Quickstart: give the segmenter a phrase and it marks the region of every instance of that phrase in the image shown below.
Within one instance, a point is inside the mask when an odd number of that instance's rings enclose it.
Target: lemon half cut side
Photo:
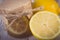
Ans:
[[[11,26],[11,28],[10,26],[8,30],[10,34],[11,33],[14,35],[18,35],[16,36],[24,34],[27,30],[28,28],[28,21],[29,23],[27,16],[23,16],[18,18],[17,19]],[[9,23],[11,20],[10,18]]]
[[[52,12],[46,11],[41,11],[39,12],[38,12],[34,15],[32,17],[29,23],[31,31],[35,37],[36,37],[40,39],[53,39],[59,35],[60,31],[59,28],[60,30],[60,24],[59,17],[57,15]]]

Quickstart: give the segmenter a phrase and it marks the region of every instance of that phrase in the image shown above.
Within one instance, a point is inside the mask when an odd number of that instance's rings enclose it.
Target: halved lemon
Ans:
[[[28,29],[28,24],[29,22],[27,17],[25,16],[24,16],[17,18],[17,19],[9,28],[8,26],[8,30],[9,34],[13,34],[13,36],[19,36],[25,33]],[[7,21],[10,23],[11,22],[13,18],[11,18]]]
[[[38,12],[34,15],[32,17],[29,23],[31,31],[36,38],[41,39],[53,39],[59,35],[60,31],[59,28],[60,30],[60,24],[59,17],[55,14],[51,12],[47,11],[42,11]]]

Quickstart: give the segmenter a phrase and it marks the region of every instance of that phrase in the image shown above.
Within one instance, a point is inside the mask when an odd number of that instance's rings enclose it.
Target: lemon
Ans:
[[[58,10],[59,6],[57,2],[56,1],[46,0],[34,0],[34,3],[32,4],[33,8],[41,7],[41,5],[44,9],[42,10],[46,10],[44,11],[48,10],[47,11],[55,12],[53,13],[58,14]]]
[[[29,27],[28,24],[29,22],[27,17],[25,16],[24,16],[17,18],[17,19],[9,28],[7,25],[8,29],[8,33],[12,35],[10,36],[18,37],[23,34],[26,33]],[[11,22],[14,18],[11,18],[11,16],[8,21],[10,24]]]
[[[32,17],[29,23],[30,29],[34,36],[39,39],[53,39],[59,35],[60,31],[59,32],[60,24],[59,17],[55,14],[53,12],[45,11],[40,11],[38,12],[34,15]]]
[[[59,7],[58,12],[60,15],[60,9]]]

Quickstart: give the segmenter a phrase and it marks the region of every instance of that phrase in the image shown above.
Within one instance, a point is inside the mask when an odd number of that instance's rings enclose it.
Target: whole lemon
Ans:
[[[58,12],[60,15],[60,9],[59,7]]]
[[[53,13],[58,14],[58,10],[59,6],[57,2],[56,1],[46,0],[34,0],[34,2],[32,6],[34,7],[32,8],[36,8],[41,6],[45,9],[42,10],[46,10],[44,11],[48,10],[47,11],[55,12]]]

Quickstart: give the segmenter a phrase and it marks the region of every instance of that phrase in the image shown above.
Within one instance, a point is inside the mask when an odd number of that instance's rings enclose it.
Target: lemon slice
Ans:
[[[17,19],[11,26],[11,28],[10,26],[8,30],[9,32],[9,33],[13,34],[15,36],[16,34],[16,36],[24,34],[27,30],[28,28],[28,18],[25,16],[21,16],[23,17],[17,18]],[[12,18],[8,20],[9,24],[12,20]]]
[[[38,12],[33,16],[32,17],[29,24],[30,26],[30,28],[34,36],[40,39],[53,39],[57,36],[59,35],[59,23],[60,25],[59,17],[55,14],[51,12],[47,11],[42,11]]]

